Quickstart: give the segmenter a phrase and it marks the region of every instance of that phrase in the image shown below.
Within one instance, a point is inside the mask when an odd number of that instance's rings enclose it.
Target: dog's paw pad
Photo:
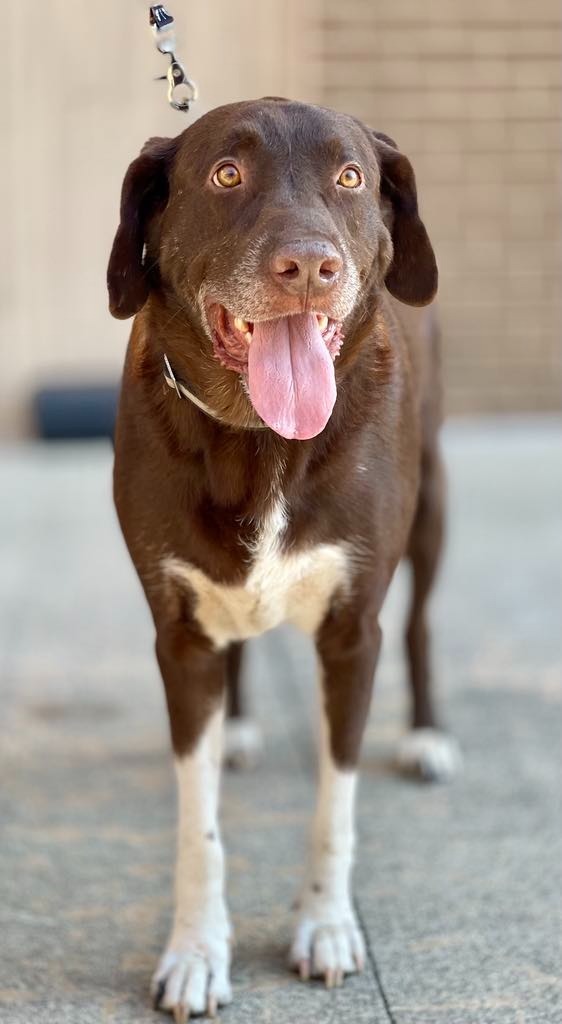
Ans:
[[[205,952],[194,943],[191,947],[184,948],[180,953],[170,949],[164,954],[153,978],[151,989],[155,1009],[161,1009],[172,1013],[177,1024],[182,1024],[191,1017],[205,1014],[210,1017],[216,1016],[217,1008],[231,1002],[232,992],[229,980],[229,959],[228,944],[223,948]]]
[[[305,915],[299,919],[290,953],[290,965],[300,976],[303,981],[312,978],[323,978],[327,987],[331,988],[341,985],[345,976],[363,970],[365,962],[365,948],[363,937],[353,916],[350,912],[339,920],[331,920],[331,914],[326,921]]]
[[[400,770],[405,773],[416,776],[426,781],[446,782],[453,778],[462,768],[462,754],[455,738],[437,729],[431,728],[420,728],[412,730],[402,738],[398,746],[397,755],[397,763]]]
[[[237,769],[252,769],[260,762],[263,749],[263,742],[260,728],[252,719],[238,718],[227,719],[225,723],[225,730],[223,758],[227,767]]]

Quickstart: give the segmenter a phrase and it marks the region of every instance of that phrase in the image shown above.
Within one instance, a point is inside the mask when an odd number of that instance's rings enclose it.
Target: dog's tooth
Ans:
[[[324,315],[317,314],[317,318],[319,327],[321,331],[325,331],[328,326],[328,316]]]
[[[237,330],[242,333],[248,332],[249,327],[248,322],[241,318],[237,317],[234,320],[234,325]]]
[[[247,343],[249,346],[252,340],[252,335],[250,331],[246,331],[245,334],[245,338],[247,342]]]

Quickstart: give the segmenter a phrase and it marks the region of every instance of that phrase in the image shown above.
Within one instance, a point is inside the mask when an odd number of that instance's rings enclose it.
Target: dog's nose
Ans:
[[[308,294],[313,295],[325,292],[335,285],[339,278],[342,265],[342,259],[333,245],[325,241],[299,241],[285,245],[274,253],[271,260],[271,272],[275,281],[291,294]]]

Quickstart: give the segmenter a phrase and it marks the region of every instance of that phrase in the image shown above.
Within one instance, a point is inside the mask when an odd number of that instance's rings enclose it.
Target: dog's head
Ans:
[[[175,139],[151,139],[128,169],[123,185],[120,222],[109,261],[108,280],[111,313],[127,319],[142,308],[152,287],[173,295],[205,337],[217,361],[243,378],[255,410],[270,427],[286,438],[315,437],[325,426],[337,397],[334,364],[345,336],[346,324],[367,292],[384,285],[397,298],[411,305],[425,305],[435,296],[438,272],[428,236],[418,214],[415,180],[411,165],[392,140],[369,129],[351,117],[330,110],[282,100],[268,99],[224,106],[205,115]]]

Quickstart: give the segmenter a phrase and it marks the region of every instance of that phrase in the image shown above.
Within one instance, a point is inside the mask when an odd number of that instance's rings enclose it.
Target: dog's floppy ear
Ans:
[[[141,309],[149,295],[149,276],[144,263],[146,236],[150,218],[166,205],[169,193],[168,176],[172,160],[178,148],[178,139],[152,138],[144,146],[139,156],[130,165],[125,176],[121,192],[120,222],[113,244],[107,271],[107,283],[109,295],[109,309],[114,318],[125,319],[131,317]]]
[[[433,298],[437,290],[438,274],[434,253],[426,230],[418,214],[417,194],[414,173],[410,162],[398,149],[394,140],[381,133],[372,131],[371,135],[381,174],[381,195],[390,202],[392,209],[390,229],[393,243],[393,258],[385,279],[386,286],[392,295],[407,304],[414,306],[426,306]]]

